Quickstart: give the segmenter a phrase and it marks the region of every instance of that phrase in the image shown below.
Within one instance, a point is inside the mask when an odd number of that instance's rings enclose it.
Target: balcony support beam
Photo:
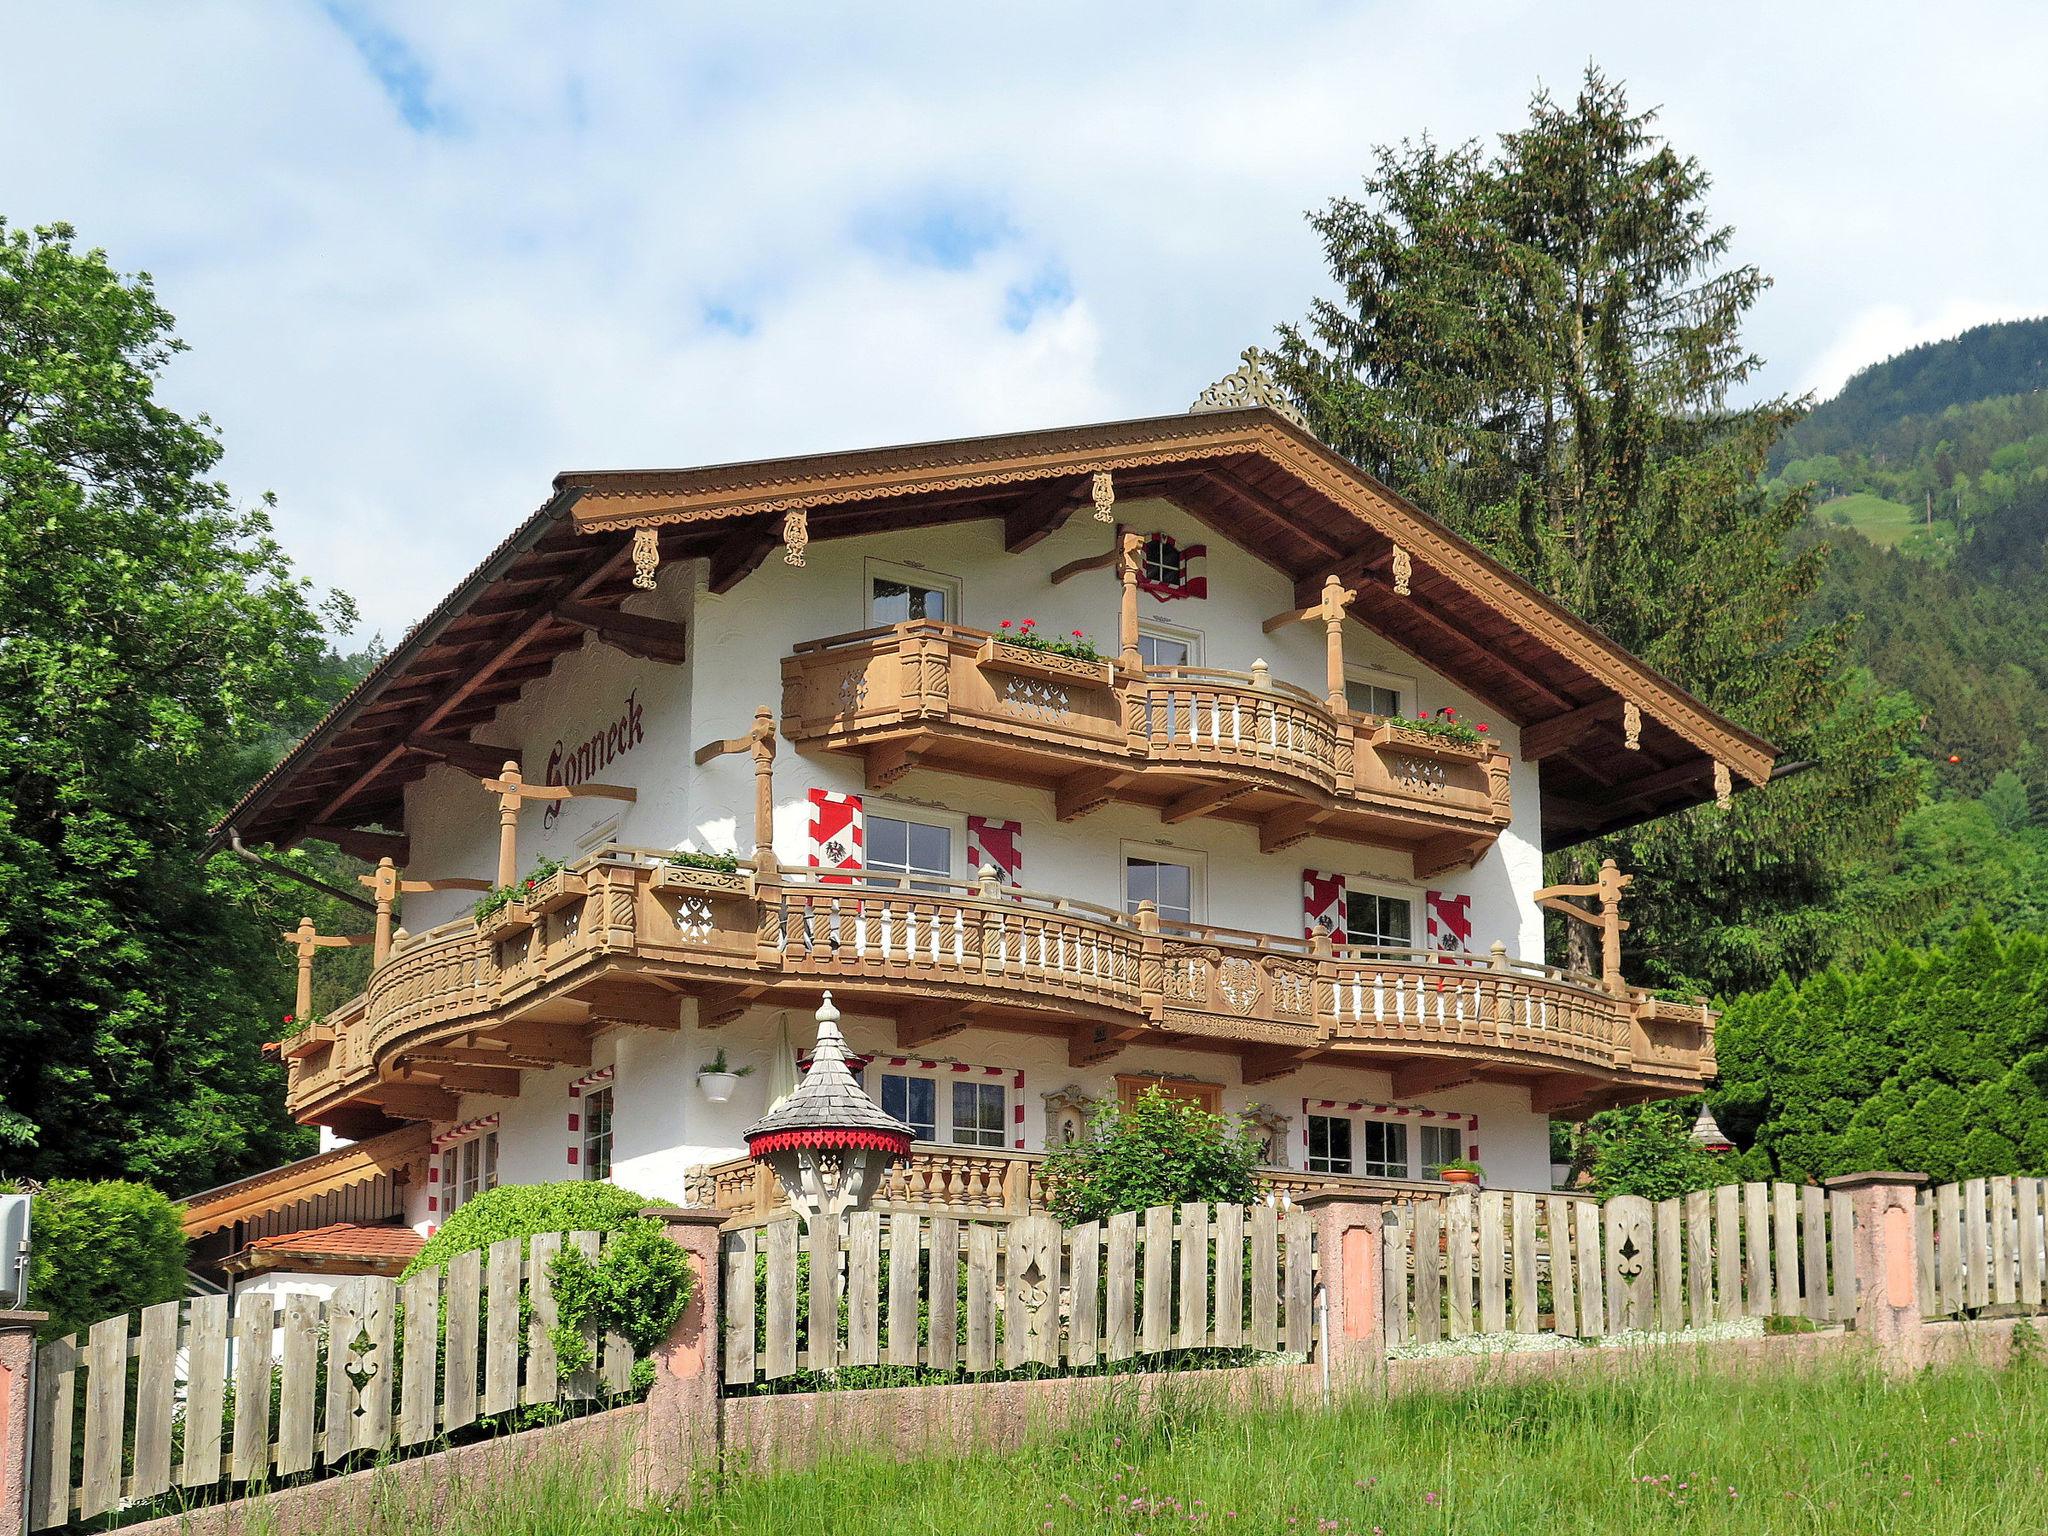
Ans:
[[[1262,819],[1259,824],[1259,844],[1261,853],[1275,853],[1291,847],[1309,838],[1333,812],[1311,804],[1299,804],[1281,809]]]
[[[521,762],[521,754],[515,749],[471,741],[467,738],[415,731],[405,739],[406,750],[445,763],[466,773],[472,773],[481,777],[495,775],[504,764]]]
[[[1062,528],[1076,510],[1088,500],[1087,482],[1058,482],[1022,500],[1003,516],[1005,551],[1012,554],[1023,553]]]
[[[1418,880],[1429,879],[1473,865],[1495,841],[1493,837],[1480,838],[1461,833],[1447,833],[1430,838],[1415,846],[1411,853],[1413,877]]]
[[[1525,762],[1536,762],[1558,754],[1582,738],[1599,725],[1622,719],[1624,700],[1618,695],[1610,695],[1594,702],[1524,726],[1520,734],[1520,755]]]
[[[596,636],[600,643],[627,655],[650,661],[679,664],[686,660],[686,627],[680,623],[585,602],[564,600],[554,605],[554,618]]]
[[[1164,824],[1176,825],[1208,814],[1229,805],[1253,791],[1256,786],[1248,783],[1219,783],[1203,786],[1185,793],[1161,808],[1160,817]]]
[[[590,1041],[580,1026],[543,1024],[536,1022],[510,1022],[502,1024],[491,1024],[474,1031],[467,1037],[474,1043],[467,1047],[428,1048],[416,1054],[423,1058],[432,1057],[440,1050],[464,1049],[485,1052],[495,1059],[509,1057],[551,1065],[589,1067],[592,1057]]]
[[[401,866],[409,862],[410,840],[406,834],[398,832],[383,832],[330,824],[316,824],[306,828],[305,837],[327,842],[354,858],[373,863],[382,858],[390,858]]]
[[[1323,1046],[1318,1045],[1305,1047],[1248,1046],[1239,1052],[1241,1080],[1244,1086],[1255,1086],[1288,1075],[1321,1053]]]
[[[1559,1076],[1531,1085],[1529,1092],[1532,1111],[1548,1115],[1560,1109],[1584,1102],[1602,1087],[1599,1080],[1582,1076]]]
[[[454,1120],[459,1112],[459,1100],[455,1094],[437,1086],[389,1082],[380,1082],[366,1088],[360,1098],[371,1106],[392,1118],[421,1121]]]
[[[480,1094],[493,1097],[514,1098],[520,1096],[522,1073],[501,1064],[488,1067],[416,1062],[399,1068],[392,1082],[441,1088],[450,1092]]]
[[[707,988],[697,993],[698,1007],[698,1028],[708,1030],[722,1028],[740,1018],[769,989],[759,985],[744,985]]]
[[[1070,776],[1057,785],[1055,791],[1055,812],[1057,821],[1066,822],[1077,819],[1101,808],[1111,802],[1119,791],[1131,783],[1136,777],[1135,772],[1119,770],[1090,770]]]
[[[1070,1067],[1081,1068],[1099,1064],[1118,1055],[1141,1030],[1132,1027],[1086,1023],[1075,1025],[1069,1037],[1068,1058]]]
[[[910,1052],[962,1032],[976,1020],[976,1010],[969,1005],[949,1004],[908,1011],[898,1016],[894,1022],[896,1040],[899,1050]]]
[[[889,740],[869,746],[863,754],[865,786],[872,792],[888,788],[916,767],[930,744],[928,738],[918,737]]]
[[[1396,1066],[1391,1075],[1391,1089],[1395,1099],[1407,1099],[1445,1090],[1473,1081],[1479,1074],[1479,1065],[1471,1061],[1453,1060],[1425,1060]]]

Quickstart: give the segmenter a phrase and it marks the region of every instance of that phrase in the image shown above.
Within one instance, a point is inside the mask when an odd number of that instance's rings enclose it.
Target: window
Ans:
[[[880,627],[912,620],[959,622],[960,584],[956,578],[907,567],[898,567],[869,560],[867,567],[869,623]]]
[[[601,1181],[610,1177],[612,1167],[613,1125],[613,1089],[606,1087],[585,1095],[581,1119],[583,1140],[581,1157],[582,1175],[585,1180]]]
[[[1413,947],[1412,900],[1407,897],[1362,890],[1349,890],[1346,899],[1346,938],[1349,945],[1376,948],[1407,949]]]
[[[999,1083],[968,1081],[957,1081],[953,1084],[952,1103],[952,1141],[959,1145],[986,1147],[1002,1147],[1005,1139],[1006,1092]]]
[[[937,1141],[936,1094],[933,1079],[886,1072],[881,1079],[881,1106],[885,1112],[910,1125],[918,1140]]]
[[[1135,915],[1142,901],[1154,901],[1161,921],[1191,923],[1195,921],[1196,893],[1195,871],[1191,863],[1177,860],[1127,855],[1125,862],[1126,911]]]
[[[1406,705],[1415,695],[1415,680],[1401,675],[1353,667],[1347,669],[1345,692],[1347,704],[1352,713],[1386,718],[1402,716]]]
[[[1164,586],[1178,587],[1184,583],[1186,572],[1183,553],[1175,541],[1165,534],[1152,534],[1145,542],[1142,553],[1142,574],[1146,582]]]
[[[1194,1080],[1121,1073],[1116,1075],[1120,1107],[1128,1108],[1148,1091],[1156,1087],[1167,1097],[1189,1103],[1208,1113],[1220,1113],[1221,1085]]]
[[[1138,646],[1141,662],[1149,668],[1191,667],[1199,665],[1199,635],[1192,631],[1180,630],[1157,624],[1140,625]]]
[[[1411,1175],[1408,1148],[1407,1126],[1396,1123],[1368,1120],[1361,1123],[1363,1152],[1357,1171],[1366,1176],[1407,1180]]]
[[[885,1071],[879,1074],[879,1101],[884,1111],[910,1125],[917,1140],[975,1147],[1004,1147],[1010,1134],[1010,1097],[1004,1082],[981,1075],[966,1079],[952,1074]],[[938,1092],[941,1077],[950,1079],[950,1091],[944,1095]]]
[[[1423,1178],[1435,1178],[1444,1164],[1462,1158],[1465,1153],[1461,1129],[1454,1125],[1425,1124],[1418,1129]]]
[[[467,1200],[497,1184],[497,1132],[490,1131],[470,1138],[444,1150],[441,1163],[442,1206],[444,1214],[451,1213]]]
[[[953,876],[952,833],[948,826],[869,813],[865,817],[866,868],[873,873],[909,876],[912,888],[929,888],[929,882],[948,882]]]
[[[1312,1172],[1347,1174],[1352,1173],[1352,1127],[1349,1119],[1311,1114],[1308,1118],[1308,1142],[1307,1169]]]

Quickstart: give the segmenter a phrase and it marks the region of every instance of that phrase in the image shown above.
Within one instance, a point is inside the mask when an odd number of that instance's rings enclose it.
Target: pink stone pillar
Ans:
[[[1918,1225],[1915,1211],[1917,1191],[1929,1181],[1919,1173],[1877,1171],[1838,1176],[1825,1181],[1828,1188],[1851,1196],[1854,1226],[1852,1245],[1856,1302],[1853,1331],[1867,1336],[1886,1370],[1896,1374],[1909,1374],[1924,1363],[1926,1350],[1917,1280]]]
[[[684,1249],[696,1279],[689,1302],[654,1358],[655,1376],[647,1401],[639,1453],[639,1483],[648,1497],[670,1498],[689,1493],[700,1474],[715,1474],[719,1460],[720,1420],[721,1223],[726,1213],[710,1209],[655,1209],[646,1213],[664,1222],[668,1237]]]
[[[1330,1383],[1335,1390],[1384,1390],[1386,1350],[1382,1324],[1381,1237],[1383,1205],[1337,1192],[1302,1196],[1297,1201],[1314,1221],[1326,1318],[1321,1347],[1328,1355]]]
[[[25,1531],[28,1510],[31,1415],[30,1373],[35,1347],[35,1328],[47,1319],[47,1314],[33,1311],[0,1311],[0,1534]]]

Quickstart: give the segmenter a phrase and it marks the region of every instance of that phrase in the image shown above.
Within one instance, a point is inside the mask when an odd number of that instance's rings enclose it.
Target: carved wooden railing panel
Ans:
[[[1321,1011],[1342,1036],[1483,1049],[1508,1049],[1569,1058],[1607,1067],[1626,1062],[1630,1028],[1629,1003],[1545,968],[1501,960],[1448,963],[1428,951],[1361,950],[1344,947],[1326,963],[1327,987]]]
[[[1257,680],[1254,676],[1205,669],[1175,668],[1153,671],[1124,690],[1132,737],[1152,763],[1203,769],[1232,768],[1251,777],[1288,776],[1329,795],[1348,788],[1337,776],[1337,742],[1340,726],[1321,701],[1290,687]]]
[[[371,976],[365,995],[362,1022],[344,1034],[336,1051],[346,1066],[373,1066],[381,1047],[391,1040],[434,1025],[488,1013],[498,1002],[499,967],[490,944],[477,935],[469,918],[436,927],[409,941]]]

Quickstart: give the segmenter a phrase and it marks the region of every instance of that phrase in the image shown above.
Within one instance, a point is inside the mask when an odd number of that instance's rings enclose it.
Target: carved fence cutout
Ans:
[[[1248,1350],[1308,1355],[1315,1343],[1315,1243],[1308,1214],[1267,1205],[1211,1207],[1199,1202],[1118,1215],[1066,1229],[1042,1213],[996,1224],[909,1212],[855,1211],[840,1232],[804,1233],[794,1217],[728,1232],[723,1239],[724,1381],[741,1389],[808,1371],[882,1365],[976,1374],[1024,1368],[1086,1369],[1171,1351]],[[821,1273],[834,1276],[831,1287],[812,1283]]]
[[[232,1306],[224,1295],[172,1301],[100,1321],[80,1341],[76,1335],[44,1343],[37,1354],[29,1529],[57,1527],[180,1489],[206,1491],[346,1470],[359,1456],[413,1448],[518,1407],[605,1399],[631,1391],[633,1350],[616,1334],[590,1339],[595,1367],[568,1375],[559,1372],[551,1327],[557,1318],[546,1266],[566,1242],[596,1257],[600,1234],[576,1232],[530,1237],[525,1256],[516,1237],[455,1257],[446,1269],[424,1271],[402,1284],[374,1275],[343,1281],[330,1298],[245,1291]],[[523,1296],[532,1311],[522,1354],[519,1324]]]

